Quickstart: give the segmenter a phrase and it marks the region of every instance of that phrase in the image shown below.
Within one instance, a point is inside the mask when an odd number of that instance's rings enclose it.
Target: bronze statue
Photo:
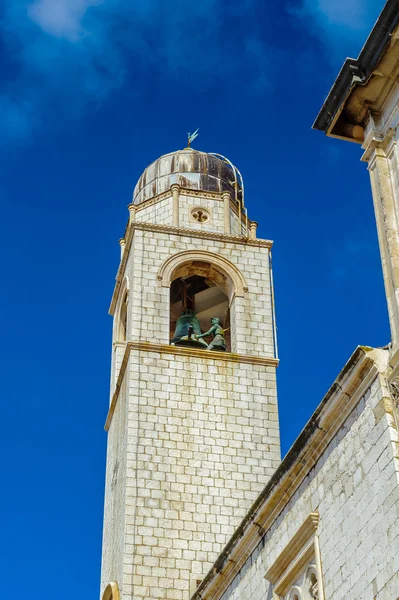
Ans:
[[[215,317],[211,318],[211,322],[212,326],[208,331],[199,335],[196,335],[196,339],[204,338],[209,335],[213,335],[213,339],[207,348],[209,350],[226,351],[226,342],[224,336],[225,331],[220,324],[220,319]]]

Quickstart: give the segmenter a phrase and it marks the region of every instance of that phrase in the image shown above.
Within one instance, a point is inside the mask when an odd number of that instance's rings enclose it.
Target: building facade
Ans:
[[[361,144],[370,174],[392,338],[386,348],[357,347],[287,455],[280,461],[275,371],[277,366],[270,241],[256,238],[256,223],[247,217],[244,202],[244,186],[238,170],[222,156],[194,151],[190,148],[161,157],[145,170],[135,189],[126,232],[121,241],[121,259],[110,311],[114,318],[110,406],[106,424],[108,443],[101,594],[103,600],[169,599],[220,600],[399,600],[399,158],[397,144],[399,137],[399,0],[388,0],[358,59],[347,59],[314,125],[329,135]]]

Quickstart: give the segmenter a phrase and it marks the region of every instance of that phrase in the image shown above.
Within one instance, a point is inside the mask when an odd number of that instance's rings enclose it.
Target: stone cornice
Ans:
[[[269,240],[257,239],[259,238],[251,239],[246,237],[229,235],[216,232],[176,227],[167,225],[163,225],[144,222],[134,222],[134,228],[138,229],[188,237],[200,238],[221,241],[227,243],[259,247],[272,248],[273,242]]]
[[[111,402],[105,425],[105,429],[108,431],[115,409],[131,351],[136,350],[146,352],[152,352],[160,354],[172,354],[176,356],[190,357],[221,362],[259,365],[266,366],[277,367],[280,360],[273,358],[243,355],[226,352],[214,352],[200,349],[162,344],[155,344],[147,342],[127,342],[118,377],[114,393]]]
[[[109,314],[113,315],[115,310],[117,300],[120,287],[124,274],[135,230],[150,231],[158,233],[165,233],[171,235],[177,235],[187,237],[214,240],[232,244],[238,244],[257,247],[271,248],[274,243],[269,240],[265,240],[256,238],[252,239],[245,237],[228,235],[215,232],[176,227],[167,225],[162,225],[137,221],[131,221],[128,225],[126,230],[124,250],[116,277],[116,282],[113,293],[109,310]]]
[[[216,200],[223,201],[222,193],[217,192],[213,192],[198,190],[194,190],[189,188],[179,187],[179,194],[181,195],[199,197]],[[135,208],[138,213],[142,210],[167,198],[171,198],[172,196],[171,188],[138,204],[133,204]],[[176,183],[171,185],[177,185]]]
[[[261,539],[270,528],[310,471],[314,466],[376,377],[381,373],[386,372],[388,356],[387,350],[358,347],[353,354],[297,439],[263,490],[194,594],[191,600],[215,600],[221,597],[224,591],[228,587],[259,543]]]
[[[398,126],[397,124],[393,127],[389,124],[383,131],[379,131],[375,126],[371,128],[362,145],[364,152],[361,158],[361,161],[369,163],[368,167],[372,169],[375,156],[379,154],[384,156],[389,150],[392,145]],[[372,120],[372,116],[369,117],[374,126],[374,121]]]
[[[342,111],[353,89],[358,86],[363,86],[367,83],[392,40],[392,35],[399,23],[399,0],[388,0],[385,5],[357,59],[347,58],[332,87],[312,127],[321,130],[331,135],[334,124]],[[352,139],[352,141],[361,141],[354,138],[345,137],[342,139]]]

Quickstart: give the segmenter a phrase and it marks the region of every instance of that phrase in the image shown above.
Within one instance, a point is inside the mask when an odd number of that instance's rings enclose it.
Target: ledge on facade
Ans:
[[[379,373],[385,373],[389,354],[388,350],[359,346],[352,355],[271,478],[246,515],[206,576],[190,600],[211,600],[220,598],[242,567],[261,539],[265,535],[304,479],[317,462],[335,435]]]
[[[390,71],[396,67],[396,59],[392,60],[381,69],[375,70],[384,56],[390,43],[395,40],[393,34],[399,23],[399,0],[388,0],[385,5],[357,59],[347,58],[330,91],[314,123],[312,128],[324,131],[327,135],[361,143],[363,139],[364,122],[372,105],[379,99],[380,93],[389,81],[391,75]],[[351,106],[351,97],[356,95],[358,89],[371,85],[371,97],[366,99],[364,90],[362,90],[362,99]],[[360,105],[363,110],[358,110]]]
[[[245,355],[228,352],[214,352],[195,348],[179,346],[174,346],[167,344],[156,344],[148,342],[127,342],[124,354],[118,376],[117,381],[104,428],[107,432],[110,426],[117,402],[128,362],[129,355],[132,350],[136,350],[148,352],[153,352],[161,354],[172,354],[176,356],[184,356],[209,360],[248,364],[277,367],[279,363],[278,359],[271,357],[266,357]]]

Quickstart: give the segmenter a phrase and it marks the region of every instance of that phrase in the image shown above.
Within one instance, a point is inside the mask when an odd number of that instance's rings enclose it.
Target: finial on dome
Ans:
[[[199,129],[198,127],[196,131],[192,133],[188,133],[188,141],[187,148],[190,148],[191,142],[198,137],[199,133]]]

